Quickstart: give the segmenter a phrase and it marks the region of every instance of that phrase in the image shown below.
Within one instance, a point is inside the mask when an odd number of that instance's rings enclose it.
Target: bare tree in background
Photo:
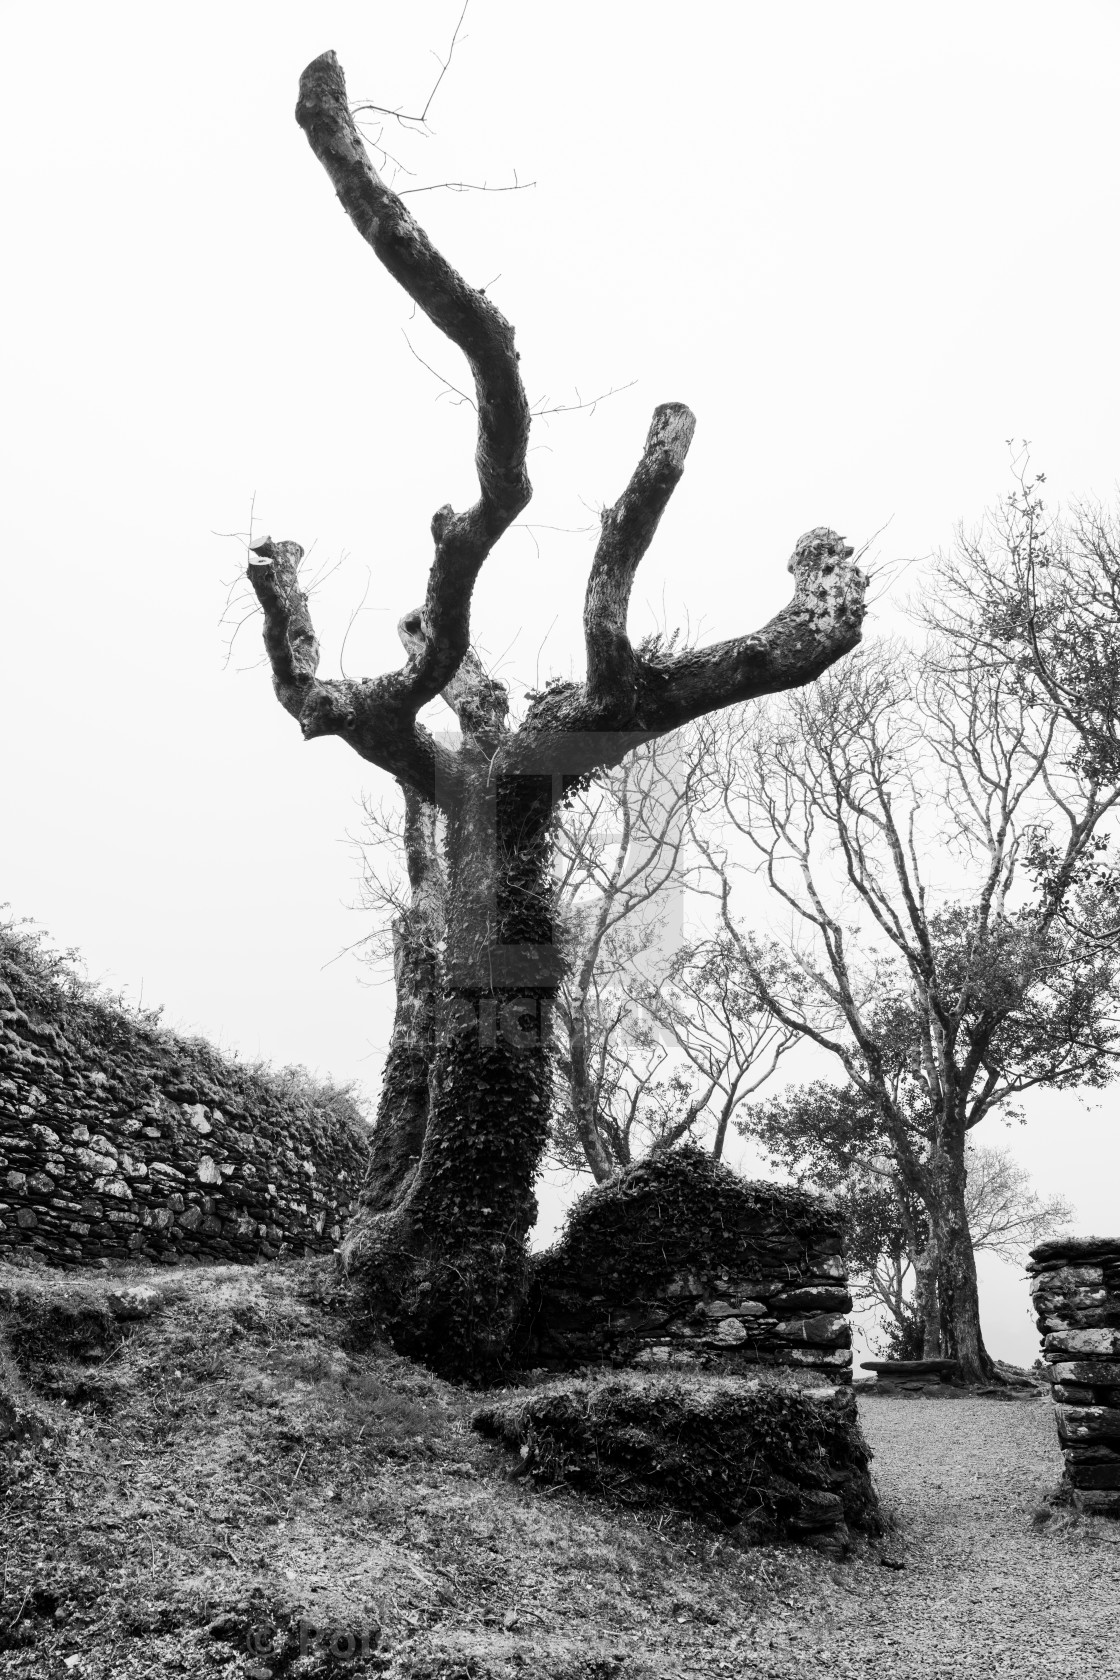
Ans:
[[[566,961],[554,1009],[559,1080],[551,1146],[554,1158],[577,1169],[589,1168],[598,1183],[629,1162],[631,1143],[642,1130],[658,1141],[661,1129],[654,1096],[666,1054],[634,994],[643,983],[657,985],[683,936],[681,901],[690,868],[685,850],[689,811],[705,801],[710,771],[695,728],[644,743],[619,765],[572,795],[557,819],[555,853],[557,873],[556,933]]]
[[[1061,1195],[1042,1196],[1035,1190],[1029,1173],[1017,1162],[1010,1151],[970,1142],[967,1149],[967,1175],[966,1202],[974,1249],[979,1252],[990,1252],[1009,1262],[1023,1262],[1032,1246],[1068,1227],[1076,1216],[1073,1206]]]
[[[795,1087],[751,1107],[740,1128],[769,1154],[773,1166],[802,1183],[835,1197],[845,1216],[847,1258],[857,1301],[886,1309],[892,1344],[902,1357],[936,1357],[942,1345],[935,1246],[927,1207],[906,1181],[893,1141],[876,1104],[853,1083],[840,1086],[821,1080]],[[967,1138],[965,1207],[973,1252],[993,1252],[1006,1261],[1022,1261],[1029,1247],[1067,1226],[1075,1215],[1063,1196],[1040,1197],[1027,1172],[1007,1150],[981,1145]],[[908,1104],[909,1145],[920,1159],[927,1159],[936,1140],[935,1114],[928,1102]]]
[[[1077,764],[1062,713],[1020,683],[1013,665],[998,666],[949,628],[921,650],[878,645],[843,663],[813,690],[772,705],[739,736],[726,814],[770,887],[793,915],[795,953],[809,989],[796,999],[769,980],[730,912],[730,881],[721,859],[712,854],[727,929],[754,967],[760,992],[777,1018],[837,1058],[874,1119],[904,1193],[923,1206],[930,1236],[923,1252],[926,1285],[936,1283],[938,1319],[924,1301],[925,1323],[941,1322],[945,1348],[975,1380],[993,1372],[982,1340],[967,1198],[966,1137],[985,1117],[1033,1087],[1070,1088],[1104,1083],[1115,1075],[1117,959],[1061,921],[1059,912],[1120,791]],[[1033,887],[1022,865],[1041,845],[1055,854],[1054,889]]]
[[[525,464],[530,418],[511,326],[483,292],[465,283],[374,169],[353,121],[338,60],[327,52],[303,71],[296,116],[350,220],[393,279],[468,359],[476,394],[479,499],[463,513],[441,506],[431,520],[434,553],[424,602],[399,620],[406,662],[397,670],[364,680],[319,678],[319,646],[298,574],[304,550],[293,541],[257,542],[247,571],[264,614],[264,637],[277,696],[308,740],[335,735],[400,783],[407,797],[421,895],[434,806],[442,815],[446,858],[445,935],[428,957],[419,908],[418,995],[432,1003],[432,1045],[421,1085],[415,1057],[396,1054],[409,1032],[393,1033],[370,1181],[342,1245],[342,1266],[371,1317],[396,1343],[450,1374],[478,1377],[500,1366],[528,1282],[526,1235],[535,1218],[534,1178],[547,1138],[552,1093],[549,1016],[564,967],[554,937],[551,872],[555,807],[581,779],[714,709],[809,682],[858,642],[865,585],[848,545],[829,528],[811,530],[795,546],[793,601],[760,630],[704,648],[642,653],[626,634],[634,576],[681,474],[694,429],[693,415],[679,402],[657,407],[638,464],[619,500],[604,512],[585,597],[586,678],[552,684],[531,699],[519,729],[509,728],[507,693],[471,655],[471,595],[482,564],[532,495]],[[418,720],[419,710],[441,694],[459,721],[458,741],[437,740]],[[401,1126],[409,1128],[407,1149],[391,1140]]]
[[[975,531],[960,530],[956,550],[940,560],[934,617],[974,664],[986,663],[1012,673],[1026,701],[1060,718],[1074,765],[1083,782],[1106,790],[1120,783],[1120,515],[1092,499],[1075,503],[1069,515],[1049,513],[1041,495],[1045,474],[1030,477],[1025,452],[1013,466],[1015,485]],[[1093,845],[1072,853],[1039,836],[1026,862],[1064,920],[1074,922],[1082,932],[1106,942],[1120,942],[1120,872],[1113,842],[1096,830]]]
[[[686,845],[690,827],[723,794],[714,773],[722,761],[712,741],[730,714],[651,742],[571,802],[558,820],[559,900],[558,926],[568,963],[556,1004],[560,1096],[552,1138],[554,1158],[578,1170],[586,1163],[599,1183],[646,1153],[693,1138],[721,1159],[730,1118],[743,1100],[772,1074],[780,1056],[796,1039],[766,1011],[735,949],[724,940],[686,936],[682,909],[697,865]]]
[[[766,1004],[737,943],[723,934],[682,947],[661,986],[645,985],[636,993],[651,1018],[658,1023],[678,1057],[676,1115],[667,1142],[676,1142],[701,1130],[714,1159],[722,1159],[730,1124],[742,1106],[776,1071],[779,1061],[798,1041],[799,1035],[777,1019]],[[794,989],[797,976],[773,947],[767,955],[757,946],[755,960],[772,968],[778,963]]]

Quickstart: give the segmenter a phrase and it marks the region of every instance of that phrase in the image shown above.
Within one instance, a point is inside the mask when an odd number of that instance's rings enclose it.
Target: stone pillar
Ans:
[[[1043,1357],[1049,1364],[1057,1430],[1076,1507],[1083,1511],[1120,1518],[1120,1239],[1073,1238],[1045,1242],[1031,1251],[1031,1292],[1043,1341]]]

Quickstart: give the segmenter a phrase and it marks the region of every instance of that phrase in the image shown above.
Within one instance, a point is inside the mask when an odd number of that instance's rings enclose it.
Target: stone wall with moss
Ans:
[[[1033,1248],[1028,1268],[1031,1292],[1052,1389],[1055,1419],[1073,1502],[1081,1510],[1120,1519],[1120,1238],[1075,1237],[1052,1239]]]
[[[368,1129],[352,1101],[296,1072],[266,1073],[221,1056],[209,1044],[163,1031],[153,1019],[116,1007],[78,979],[68,963],[44,953],[38,941],[0,928],[0,1259],[77,1268],[122,1259],[180,1262],[185,1259],[244,1261],[330,1251],[337,1243],[365,1171]]]
[[[587,1193],[574,1206],[558,1245],[535,1259],[533,1292],[520,1330],[519,1359],[528,1365],[560,1370],[595,1364],[735,1369],[766,1364],[817,1370],[840,1382],[850,1381],[850,1309],[841,1217],[829,1201],[792,1188],[746,1180],[697,1149],[688,1146],[647,1159]]]

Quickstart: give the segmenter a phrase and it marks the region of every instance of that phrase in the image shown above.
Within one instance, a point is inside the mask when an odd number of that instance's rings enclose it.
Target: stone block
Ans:
[[[160,1291],[145,1285],[136,1285],[108,1292],[106,1302],[110,1310],[117,1319],[136,1320],[149,1318],[163,1306],[163,1297]]]
[[[1064,1441],[1074,1442],[1102,1440],[1107,1441],[1120,1441],[1120,1409],[1092,1406],[1077,1407],[1058,1404],[1054,1409],[1059,1438]]]
[[[1099,1443],[1084,1445],[1069,1445],[1064,1448],[1064,1459],[1067,1464],[1081,1463],[1086,1464],[1111,1464],[1120,1466],[1120,1444],[1113,1446]]]
[[[184,1182],[186,1176],[180,1170],[161,1160],[149,1162],[149,1176],[155,1178],[161,1177],[178,1182]]]
[[[1120,1239],[1089,1236],[1082,1238],[1058,1238],[1050,1239],[1038,1245],[1030,1251],[1033,1272],[1052,1265],[1082,1267],[1120,1260]]]
[[[1077,1489],[1120,1490],[1120,1462],[1111,1464],[1097,1463],[1070,1463],[1067,1458],[1066,1469],[1071,1485]]]
[[[1030,1282],[1030,1292],[1033,1297],[1044,1291],[1057,1293],[1065,1289],[1075,1290],[1087,1287],[1100,1286],[1103,1282],[1103,1271],[1100,1265],[1063,1266],[1037,1274]]]
[[[1120,1361],[1059,1361],[1051,1367],[1052,1380],[1057,1383],[1069,1383],[1091,1385],[1111,1385],[1120,1386]]]
[[[850,1331],[846,1318],[839,1313],[792,1320],[778,1325],[774,1334],[782,1340],[804,1341],[823,1346],[839,1346],[846,1336],[850,1341]]]
[[[781,1362],[840,1371],[850,1368],[853,1356],[850,1349],[831,1349],[789,1346],[781,1349],[779,1355]]]
[[[1092,1307],[1079,1307],[1038,1318],[1039,1331],[1045,1336],[1076,1329],[1081,1330],[1096,1328],[1120,1329],[1120,1307],[1107,1303]]]
[[[79,1147],[74,1152],[74,1159],[90,1173],[96,1177],[115,1174],[117,1170],[117,1162],[115,1153],[111,1156],[89,1148]]]
[[[1087,1514],[1120,1519],[1120,1489],[1107,1490],[1074,1489],[1074,1507]]]
[[[788,1290],[783,1290],[771,1297],[771,1309],[780,1312],[802,1312],[844,1314],[851,1312],[853,1304],[852,1299],[846,1288],[827,1287],[804,1287]]]
[[[1105,1404],[1103,1397],[1099,1399],[1092,1387],[1065,1383],[1055,1383],[1052,1388],[1052,1397],[1055,1403],[1074,1406],[1092,1406],[1096,1404]]]
[[[1120,1357],[1120,1327],[1098,1327],[1082,1329],[1065,1329],[1047,1334],[1044,1341],[1046,1356],[1054,1360],[1070,1359],[1083,1360],[1110,1360]]]

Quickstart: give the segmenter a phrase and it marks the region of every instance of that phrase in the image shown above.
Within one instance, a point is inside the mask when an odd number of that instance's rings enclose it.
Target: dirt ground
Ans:
[[[861,1397],[860,1407],[883,1503],[898,1525],[887,1539],[841,1564],[801,1548],[747,1547],[673,1514],[636,1511],[511,1479],[508,1456],[469,1430],[476,1400],[383,1350],[354,1352],[317,1301],[315,1266],[187,1269],[136,1276],[162,1290],[161,1310],[80,1359],[40,1347],[28,1394],[48,1426],[38,1445],[7,1446],[0,1545],[0,1675],[27,1680],[130,1680],[165,1675],[298,1676],[383,1673],[397,1680],[685,1680],[712,1675],[955,1677],[1120,1676],[1120,1526],[1045,1505],[1062,1469],[1047,1401],[956,1396]],[[93,1296],[126,1280],[54,1277],[35,1282],[45,1301],[60,1290]]]

